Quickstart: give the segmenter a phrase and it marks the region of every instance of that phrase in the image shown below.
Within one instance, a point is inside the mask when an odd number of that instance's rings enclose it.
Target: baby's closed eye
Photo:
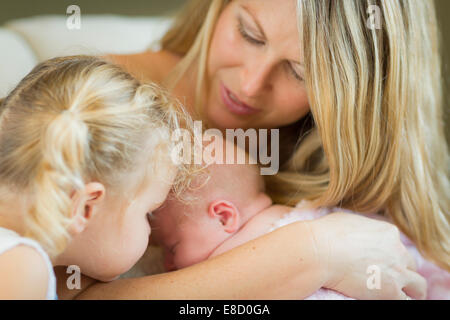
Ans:
[[[171,254],[174,254],[175,253],[175,249],[180,242],[179,240],[178,242],[177,242],[171,246],[170,247],[169,251],[170,251]]]

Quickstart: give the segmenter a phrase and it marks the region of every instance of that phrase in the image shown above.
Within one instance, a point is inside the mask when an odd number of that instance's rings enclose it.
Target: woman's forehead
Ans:
[[[255,27],[264,36],[268,46],[279,53],[284,55],[286,60],[290,60],[293,62],[302,63],[300,51],[300,37],[297,18],[297,9],[296,0],[238,0],[236,3],[238,12],[244,17],[246,22],[251,24],[250,27]]]

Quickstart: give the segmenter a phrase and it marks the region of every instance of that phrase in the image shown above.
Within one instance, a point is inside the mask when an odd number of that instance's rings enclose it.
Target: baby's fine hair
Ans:
[[[71,197],[74,191],[82,189],[87,181],[99,181],[107,186],[114,186],[144,155],[150,159],[162,150],[170,153],[171,143],[169,134],[179,127],[181,117],[186,117],[185,110],[163,90],[154,84],[143,84],[119,67],[101,58],[89,56],[72,56],[51,59],[36,66],[5,99],[0,99],[0,188],[25,195],[29,210],[25,217],[27,236],[38,240],[52,257],[65,249],[70,238],[67,230],[73,208]],[[158,142],[154,149],[145,153],[148,137],[156,137]],[[0,195],[0,201],[5,201],[5,197]]]

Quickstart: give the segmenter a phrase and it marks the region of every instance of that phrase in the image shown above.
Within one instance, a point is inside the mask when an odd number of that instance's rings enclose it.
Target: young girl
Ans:
[[[147,248],[151,228],[147,218],[149,213],[160,206],[177,176],[178,169],[168,159],[172,146],[169,136],[178,126],[180,111],[157,86],[140,83],[120,68],[98,58],[86,56],[74,56],[49,60],[34,68],[5,99],[0,101],[0,299],[56,299],[55,280],[52,265],[76,265],[82,273],[98,280],[109,281],[131,268]]]

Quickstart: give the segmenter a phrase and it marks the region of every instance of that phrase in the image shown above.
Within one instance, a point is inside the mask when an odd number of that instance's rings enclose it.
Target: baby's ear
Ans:
[[[209,206],[208,210],[208,214],[211,218],[218,219],[222,225],[224,229],[224,231],[228,233],[232,233],[236,232],[239,228],[240,222],[240,214],[238,210],[233,203],[225,200],[214,200]]]

